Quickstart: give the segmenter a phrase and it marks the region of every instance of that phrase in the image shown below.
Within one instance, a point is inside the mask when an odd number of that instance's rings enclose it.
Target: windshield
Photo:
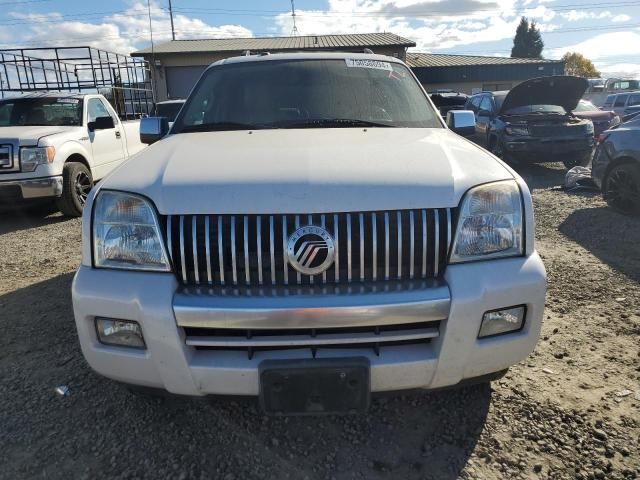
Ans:
[[[577,106],[574,110],[576,112],[594,112],[601,111],[590,102],[582,100],[580,100]]]
[[[565,109],[561,106],[557,105],[551,105],[537,104],[535,105],[531,105],[521,106],[507,110],[504,114],[513,115],[518,115],[535,113],[554,114],[564,114],[566,113]]]
[[[499,112],[501,109],[507,94],[505,93],[503,94],[494,94],[494,99],[496,106],[496,107]]]
[[[394,62],[343,58],[339,59],[297,60],[276,60],[244,62],[213,67],[204,74],[177,119],[173,133],[210,130],[241,130],[261,128],[336,128],[369,126],[398,127],[442,128],[442,124],[416,80],[405,66]]]
[[[168,102],[166,103],[158,103],[156,106],[156,111],[158,116],[162,117],[166,117],[169,122],[173,122],[175,119],[181,108],[184,104],[184,102]]]
[[[7,99],[0,102],[0,127],[17,126],[77,126],[82,125],[82,103],[80,99],[74,98],[51,97],[47,98]]]

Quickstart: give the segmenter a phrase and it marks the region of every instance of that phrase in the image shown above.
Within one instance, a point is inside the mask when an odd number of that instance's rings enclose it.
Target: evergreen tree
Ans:
[[[511,53],[511,57],[516,58],[543,58],[541,56],[544,46],[539,29],[533,20],[530,24],[526,17],[522,17],[520,23],[517,28],[515,36],[513,40],[513,45]]]
[[[544,43],[541,37],[540,32],[535,23],[535,21],[532,21],[529,27],[527,37],[528,37],[527,41],[528,53],[527,58],[542,58],[542,52],[544,48]]]
[[[529,28],[529,24],[526,18],[522,16],[520,23],[517,28],[515,36],[513,40],[513,47],[511,53],[511,57],[516,58],[526,58],[528,50],[527,47],[527,43]]]

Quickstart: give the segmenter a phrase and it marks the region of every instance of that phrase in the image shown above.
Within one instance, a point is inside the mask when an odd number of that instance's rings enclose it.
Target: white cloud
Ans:
[[[128,54],[133,51],[146,46],[150,43],[150,36],[148,12],[146,4],[136,1],[123,13],[109,16],[95,23],[76,21],[65,21],[64,16],[57,12],[42,14],[27,14],[11,13],[12,18],[24,20],[24,25],[1,29],[0,40],[4,42],[2,47],[45,46],[70,46],[85,45],[110,51]],[[177,39],[186,38],[197,38],[252,37],[252,31],[240,25],[228,25],[212,26],[199,19],[178,14],[173,16]],[[155,2],[151,2],[152,25],[154,41],[159,42],[171,39],[170,15]]]
[[[351,33],[392,32],[415,41],[419,50],[436,50],[487,42],[511,39],[520,20],[515,0],[494,2],[487,0],[441,0],[329,0],[329,8],[325,10],[297,10],[297,27],[300,35],[339,33]],[[542,31],[550,31],[557,27],[546,23],[555,17],[555,12],[543,5],[538,5],[523,12],[528,17],[537,21]],[[276,32],[287,36],[292,30],[292,20],[290,14],[282,14],[275,18]]]
[[[621,32],[613,32],[596,35],[582,42],[560,48],[551,49],[547,53],[549,57],[558,58],[568,52],[578,52],[592,60],[607,60],[614,57],[640,55],[640,33],[629,31],[623,31]]]
[[[579,21],[587,19],[602,19],[607,18],[612,16],[612,13],[610,11],[598,12],[579,10],[569,10],[571,11],[561,12],[558,14],[565,19],[571,22]]]
[[[625,14],[620,14],[611,18],[611,21],[614,22],[625,22],[630,20],[633,18],[629,15]]]

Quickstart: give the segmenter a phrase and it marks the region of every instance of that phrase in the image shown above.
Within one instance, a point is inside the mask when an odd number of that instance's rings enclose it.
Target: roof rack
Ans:
[[[79,47],[65,47],[5,49],[0,49],[0,96],[3,98],[20,94],[38,92],[58,92],[99,93],[106,97],[123,120],[140,118],[153,112],[155,100],[149,66],[145,60],[86,46]]]

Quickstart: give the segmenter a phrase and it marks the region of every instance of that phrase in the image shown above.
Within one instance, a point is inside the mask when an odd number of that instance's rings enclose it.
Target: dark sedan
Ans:
[[[602,190],[604,196],[610,206],[623,213],[633,215],[640,215],[640,115],[631,120],[604,132],[600,135],[599,142],[594,155],[592,167],[592,177],[594,181]]]

